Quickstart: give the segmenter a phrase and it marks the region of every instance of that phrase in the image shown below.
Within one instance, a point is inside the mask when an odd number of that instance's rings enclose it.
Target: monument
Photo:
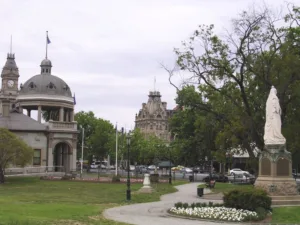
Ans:
[[[276,89],[272,86],[266,105],[266,121],[264,131],[264,141],[265,147],[259,157],[259,172],[258,177],[255,183],[255,187],[263,188],[272,198],[272,205],[300,204],[300,196],[298,195],[296,182],[292,176],[292,162],[291,153],[286,150],[286,140],[281,131],[281,109]]]
[[[144,176],[143,187],[138,191],[141,193],[152,193],[152,187],[150,186],[151,182],[150,181],[150,177],[149,179],[150,175],[147,173],[145,173]]]

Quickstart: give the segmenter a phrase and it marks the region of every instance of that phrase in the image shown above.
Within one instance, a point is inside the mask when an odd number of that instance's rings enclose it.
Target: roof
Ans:
[[[17,76],[19,76],[18,68],[15,61],[15,57],[14,54],[9,53],[7,56],[7,60],[4,66],[1,74],[2,76],[5,75],[13,74]]]
[[[157,166],[161,168],[168,167],[169,169],[170,165],[170,161],[163,161],[159,162]],[[175,166],[174,165],[171,161],[171,167]]]
[[[30,95],[40,95],[42,94],[50,96],[60,96],[72,98],[72,96],[70,88],[62,79],[56,76],[48,74],[40,74],[34,76],[25,82],[20,91],[20,92],[19,96]]]
[[[47,130],[47,126],[43,124],[42,124],[35,120],[22,113],[15,112],[11,112],[9,117],[0,116],[0,127],[7,128],[8,130],[29,131],[45,131]]]

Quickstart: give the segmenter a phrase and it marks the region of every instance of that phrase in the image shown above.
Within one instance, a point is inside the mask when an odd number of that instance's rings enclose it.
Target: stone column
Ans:
[[[27,109],[27,116],[30,117],[31,117],[31,110]]]
[[[49,171],[53,171],[55,169],[51,167],[53,167],[53,153],[52,148],[48,148],[48,169]]]
[[[74,120],[74,112],[73,108],[70,112],[70,122],[73,122]]]
[[[70,111],[66,111],[66,122],[70,122]]]
[[[72,155],[70,155],[72,158],[72,163],[71,161],[72,165],[71,163],[72,170],[76,171],[76,166],[77,154],[77,150],[78,149],[74,148],[72,150]]]
[[[38,122],[42,123],[41,122],[41,118],[42,114],[41,116],[42,110],[41,112],[42,108],[39,104],[38,109]]]
[[[60,107],[59,116],[59,121],[62,122],[64,121],[64,108],[62,107]]]

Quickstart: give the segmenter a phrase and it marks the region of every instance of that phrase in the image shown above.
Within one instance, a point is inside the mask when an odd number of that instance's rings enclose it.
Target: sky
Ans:
[[[154,80],[156,80],[155,88],[161,92],[162,100],[167,102],[169,110],[175,107],[176,90],[168,83],[168,73],[160,66],[163,64],[172,69],[176,59],[173,49],[181,46],[182,41],[187,40],[200,24],[214,24],[218,33],[230,28],[231,19],[237,17],[242,10],[246,10],[254,5],[266,4],[276,9],[285,5],[286,1],[280,0],[152,0],[34,0],[0,0],[0,25],[1,29],[0,44],[0,63],[4,64],[10,48],[10,40],[11,34],[13,41],[12,47],[20,73],[19,85],[40,72],[40,63],[45,57],[46,31],[48,31],[51,42],[48,47],[48,58],[53,62],[52,74],[60,77],[71,87],[71,91],[76,94],[76,102],[75,111],[93,111],[96,116],[108,120],[114,124],[118,123],[118,127],[134,128],[135,115],[140,110],[142,103],[148,100],[148,93],[154,89]],[[176,79],[175,83],[179,84],[181,79]]]

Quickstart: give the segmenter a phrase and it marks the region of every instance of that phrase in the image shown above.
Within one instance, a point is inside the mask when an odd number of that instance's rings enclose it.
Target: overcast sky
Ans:
[[[0,25],[1,29],[0,44],[0,56],[3,66],[6,60],[6,55],[9,50],[10,37],[11,33],[13,37],[13,48],[20,74],[20,84],[40,72],[40,63],[45,57],[45,33],[48,29],[51,42],[48,49],[48,57],[53,63],[52,74],[58,76],[68,83],[77,100],[76,111],[93,111],[97,116],[110,121],[114,124],[118,122],[119,126],[125,126],[129,129],[134,127],[135,114],[140,110],[142,102],[147,102],[148,92],[154,88],[154,77],[156,77],[156,88],[162,93],[162,100],[168,102],[168,108],[174,108],[176,94],[174,88],[168,84],[168,75],[160,66],[161,61],[170,67],[174,65],[175,56],[173,52],[174,47],[180,47],[182,41],[187,39],[200,24],[215,24],[217,30],[221,32],[225,28],[230,29],[230,19],[253,4],[261,5],[264,1],[242,0],[50,0],[0,0]],[[284,4],[284,0],[265,0],[264,2],[276,8]]]

